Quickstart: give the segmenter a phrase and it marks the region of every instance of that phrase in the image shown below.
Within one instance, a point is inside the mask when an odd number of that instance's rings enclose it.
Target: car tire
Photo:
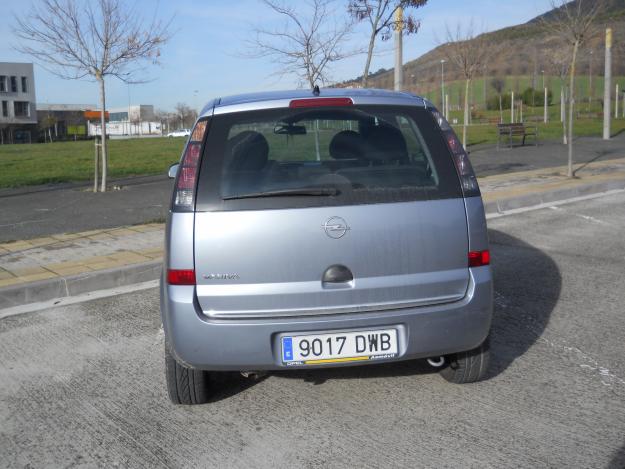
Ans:
[[[440,375],[449,382],[457,384],[473,383],[482,380],[486,375],[489,363],[490,353],[489,339],[487,338],[481,345],[474,349],[467,351],[458,353],[445,357],[446,361],[446,367],[440,371]]]
[[[203,404],[208,402],[209,398],[210,372],[203,370],[199,370],[186,367],[177,362],[171,353],[168,345],[166,343],[165,348],[165,358],[166,378],[168,394],[172,403],[177,404],[188,405]]]

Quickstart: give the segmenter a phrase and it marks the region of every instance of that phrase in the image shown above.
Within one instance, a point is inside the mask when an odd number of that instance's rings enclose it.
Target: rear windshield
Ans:
[[[368,106],[318,109],[292,109],[268,110],[217,115],[211,121],[203,158],[198,187],[198,210],[217,210],[363,204],[461,197],[461,190],[448,148],[430,112],[423,108],[407,107]]]

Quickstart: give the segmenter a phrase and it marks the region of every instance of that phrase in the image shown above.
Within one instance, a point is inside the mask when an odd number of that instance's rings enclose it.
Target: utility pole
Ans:
[[[616,119],[618,118],[619,94],[619,86],[618,82],[615,86],[615,101],[614,118]]]
[[[484,66],[483,81],[483,105],[485,112],[487,108],[487,88],[486,84],[487,78],[487,65],[485,62]]]
[[[514,123],[514,91],[511,91],[511,123]]]
[[[403,88],[403,53],[402,53],[403,11],[401,7],[396,10],[395,17],[396,22],[394,36],[395,34],[395,59],[394,82],[394,87],[395,91],[401,91]]]
[[[560,120],[562,123],[565,119],[565,88],[563,83],[561,84],[560,103]]]
[[[544,123],[546,124],[548,121],[548,113],[547,109],[548,103],[548,90],[545,86],[544,91]]]
[[[604,140],[610,140],[610,125],[611,111],[610,107],[611,99],[611,59],[612,37],[612,28],[606,28],[605,51],[604,94],[604,102],[603,137]]]
[[[589,52],[590,56],[589,65],[589,89],[588,108],[588,112],[590,113],[593,95],[592,80],[593,49],[592,48]]]
[[[449,106],[446,106],[445,97],[445,92],[444,71],[444,67],[445,59],[441,59],[440,61],[441,65],[441,106],[444,110],[445,109]],[[447,117],[446,113],[444,117]]]

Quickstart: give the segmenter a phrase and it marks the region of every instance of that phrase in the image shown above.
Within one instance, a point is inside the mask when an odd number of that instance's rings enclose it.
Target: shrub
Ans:
[[[524,105],[529,106],[542,106],[544,98],[544,90],[538,90],[528,87],[522,94],[522,100]],[[552,91],[548,89],[547,97],[547,101],[548,105],[552,105]]]
[[[499,110],[499,95],[494,95],[489,98],[487,102],[487,110]],[[502,109],[510,109],[511,105],[511,96],[508,92],[501,95],[502,101]]]

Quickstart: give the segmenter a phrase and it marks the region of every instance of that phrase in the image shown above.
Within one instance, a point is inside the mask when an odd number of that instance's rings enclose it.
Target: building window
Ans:
[[[21,85],[22,91],[23,93],[27,93],[27,77],[21,77]]]
[[[30,114],[29,102],[21,101],[15,101],[14,104],[14,116],[17,117],[28,117]]]
[[[17,84],[17,79],[15,76],[11,76],[10,78],[11,84],[11,90],[12,92],[16,92],[18,91]]]
[[[0,92],[7,92],[7,76],[0,76]]]
[[[4,117],[8,117],[8,101],[2,101],[2,116]]]

